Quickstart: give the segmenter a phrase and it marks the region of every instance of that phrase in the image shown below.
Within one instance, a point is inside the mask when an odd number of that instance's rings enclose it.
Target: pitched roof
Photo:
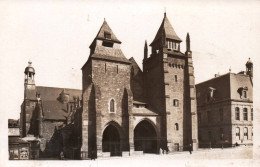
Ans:
[[[51,87],[37,86],[36,89],[37,92],[40,93],[42,102],[42,105],[43,115],[45,119],[58,120],[66,120],[67,114],[68,116],[68,110],[66,102],[65,104],[59,101],[60,94],[64,91],[65,91],[65,93],[69,95],[69,102],[70,102],[74,101],[73,97],[79,97],[81,100],[82,91],[77,89],[68,89]]]
[[[132,66],[134,70],[133,73],[134,71],[134,76],[138,75],[139,73],[142,74],[143,73],[139,66],[136,62],[134,58],[132,57],[128,60],[131,62],[131,66]]]
[[[158,31],[153,41],[150,45],[150,46],[156,41],[160,38],[162,37],[163,33],[165,33],[166,38],[172,39],[180,42],[182,41],[177,35],[171,24],[168,19],[166,15],[166,14],[165,12],[164,18]]]
[[[66,94],[69,94],[69,101],[73,101],[73,96],[79,97],[81,100],[82,90],[76,89],[63,88],[51,87],[40,86],[36,86],[36,90],[38,94],[39,92],[41,96],[41,100],[46,101],[56,101],[58,97],[59,97],[63,90],[65,90]]]
[[[107,40],[117,43],[121,43],[121,41],[117,39],[117,38],[109,26],[105,20],[104,21],[98,33],[97,34],[97,35],[91,45],[93,44],[93,43],[96,39]],[[109,39],[105,38],[105,33],[107,34],[111,34],[111,39]]]
[[[245,101],[245,102],[249,101],[253,101],[253,97],[252,92],[253,94],[253,89],[252,85],[250,81],[250,77],[248,75],[231,73],[227,73],[227,74],[222,75],[208,80],[198,84],[196,84],[197,100],[198,106],[205,104],[208,92],[208,89],[211,87],[215,89],[214,101],[230,100],[234,100]],[[248,98],[246,99],[241,99],[238,89],[242,87],[247,87],[248,89]]]
[[[43,101],[42,103],[44,119],[57,120],[66,120],[66,118],[68,115],[68,111],[67,104],[64,104],[58,101]]]

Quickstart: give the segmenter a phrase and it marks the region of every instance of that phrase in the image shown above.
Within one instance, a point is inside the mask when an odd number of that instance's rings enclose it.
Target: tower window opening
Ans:
[[[113,47],[113,43],[112,42],[108,42],[104,41],[102,42],[102,46],[107,47],[113,48],[111,47]]]
[[[111,40],[111,34],[106,32],[104,34],[105,38]]]
[[[107,71],[107,66],[105,62],[105,74]]]
[[[178,80],[177,75],[175,75],[175,82],[179,81]]]
[[[178,123],[175,123],[175,130],[178,131],[179,129]]]
[[[118,66],[117,64],[117,75],[119,71]]]
[[[173,105],[174,107],[178,107],[179,105],[179,100],[178,99],[174,99],[173,101]]]
[[[115,103],[114,99],[111,99],[110,102],[110,112],[113,113],[115,112]]]

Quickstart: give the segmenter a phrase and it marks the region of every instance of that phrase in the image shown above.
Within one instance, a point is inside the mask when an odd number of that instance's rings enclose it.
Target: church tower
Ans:
[[[148,105],[161,116],[160,124],[161,126],[161,147],[168,147],[170,151],[176,151],[185,149],[187,145],[194,143],[193,149],[196,149],[197,137],[196,135],[192,135],[192,130],[191,126],[197,126],[196,122],[191,122],[192,114],[196,114],[195,94],[194,73],[193,75],[192,58],[187,54],[183,54],[180,50],[180,45],[182,41],[178,36],[173,28],[166,15],[164,12],[164,18],[154,39],[150,45],[153,53],[148,58],[144,57],[143,61],[144,79],[145,94]],[[187,53],[191,53],[190,48],[190,42],[187,38]]]
[[[40,101],[40,95],[36,93],[35,77],[34,79],[35,74],[35,70],[32,66],[32,62],[30,61],[29,60],[28,65],[25,69],[24,74],[25,74],[24,83],[24,100],[22,105],[21,108],[22,111],[20,116],[21,126],[20,128],[22,137],[25,137],[29,135],[41,137],[42,121],[41,119],[42,117]]]
[[[102,156],[103,152],[110,152],[111,156],[116,155],[120,155],[125,150],[129,150],[129,132],[129,127],[128,114],[131,113],[132,101],[132,93],[130,89],[130,72],[131,74],[130,66],[131,62],[125,57],[120,47],[121,42],[117,38],[105,20],[104,21],[96,37],[90,46],[90,57],[82,68],[83,80],[83,102],[82,125],[82,144],[81,151],[83,159],[90,156],[91,153],[95,152],[96,156]],[[118,142],[111,143],[112,139]]]

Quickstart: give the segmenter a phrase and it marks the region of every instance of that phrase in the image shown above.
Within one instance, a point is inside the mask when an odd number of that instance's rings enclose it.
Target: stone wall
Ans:
[[[167,131],[167,139],[170,151],[176,151],[183,148],[183,129],[185,125],[183,121],[184,108],[185,106],[184,99],[184,86],[185,80],[184,75],[185,59],[168,55],[167,54],[167,58],[164,64],[165,77],[164,77],[166,101],[166,108],[167,126],[165,130]],[[174,106],[174,100],[178,100],[178,106]],[[180,148],[176,148],[177,144]]]

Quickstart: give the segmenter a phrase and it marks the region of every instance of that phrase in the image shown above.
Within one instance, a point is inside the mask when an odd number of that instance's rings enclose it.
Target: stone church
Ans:
[[[133,58],[127,59],[120,48],[121,42],[116,36],[105,20],[90,46],[90,54],[88,59],[82,68],[82,90],[40,87],[34,85],[34,69],[29,65],[25,71],[26,76],[25,91],[25,97],[21,113],[22,131],[25,137],[31,128],[33,131],[32,135],[37,136],[48,142],[41,142],[41,149],[44,150],[46,146],[54,137],[48,134],[54,134],[53,131],[60,133],[61,138],[55,143],[61,147],[54,152],[58,153],[62,150],[67,157],[85,159],[91,156],[130,156],[134,154],[151,153],[159,153],[160,149],[169,151],[169,152],[186,150],[191,145],[195,151],[198,147],[198,134],[196,104],[196,94],[194,78],[194,71],[192,61],[192,52],[190,46],[190,38],[188,33],[186,39],[186,52],[182,53],[180,50],[182,40],[178,36],[174,30],[165,13],[158,31],[150,45],[152,54],[148,55],[148,46],[146,40],[144,45],[143,66],[143,72]],[[35,115],[33,119],[29,114],[33,113],[36,107]],[[27,107],[27,102],[32,103],[33,107]]]

